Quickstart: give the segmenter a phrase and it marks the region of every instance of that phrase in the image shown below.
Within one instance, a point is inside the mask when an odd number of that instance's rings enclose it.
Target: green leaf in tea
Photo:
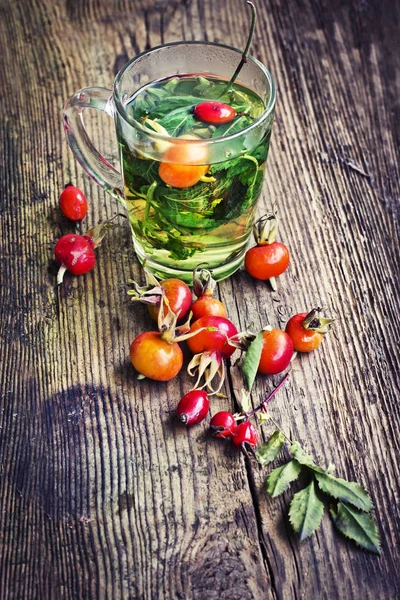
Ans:
[[[257,335],[250,345],[244,357],[242,365],[242,369],[248,390],[251,391],[257,372],[260,360],[262,350],[263,342],[263,333],[261,330]]]
[[[158,123],[164,127],[172,137],[178,137],[185,134],[192,129],[195,123],[194,115],[190,112],[190,108],[186,107],[182,108],[180,107],[162,118],[158,120]]]
[[[267,479],[267,492],[272,497],[276,497],[283,493],[289,486],[291,482],[295,481],[301,473],[301,465],[295,460],[293,459],[286,464],[273,470],[269,475]]]
[[[200,97],[204,97],[209,95],[211,91],[214,86],[213,82],[206,78],[200,75],[196,78],[198,83],[193,87],[193,92],[198,93]]]
[[[356,542],[359,546],[369,551],[377,554],[381,554],[379,534],[373,519],[368,513],[361,512],[343,502],[339,502],[336,509],[331,507],[330,513],[336,527],[342,534]]]
[[[360,485],[354,482],[349,482],[345,480],[326,473],[315,472],[315,476],[319,489],[337,499],[344,501],[353,505],[361,510],[368,512],[372,510],[373,504],[366,490]]]
[[[299,536],[300,542],[314,533],[319,528],[324,512],[324,505],[319,499],[316,494],[314,480],[308,486],[294,495],[290,505],[289,518],[294,530]]]
[[[233,120],[225,124],[221,125],[216,128],[214,133],[212,137],[214,138],[225,137],[241,131],[252,124],[254,120],[250,117],[246,115],[240,115]]]
[[[272,462],[281,451],[283,447],[285,440],[284,434],[280,431],[276,430],[269,439],[268,441],[258,448],[256,452],[256,456],[257,460],[262,467]],[[262,412],[260,416],[264,415]]]

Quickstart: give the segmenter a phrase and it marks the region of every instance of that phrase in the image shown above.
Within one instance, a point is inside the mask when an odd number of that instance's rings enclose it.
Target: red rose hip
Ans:
[[[191,426],[200,423],[207,415],[209,408],[209,401],[207,393],[203,390],[194,389],[184,396],[183,396],[178,405],[176,413],[179,420],[187,426]]]
[[[60,265],[57,277],[57,283],[61,284],[66,270],[76,275],[84,274],[92,270],[96,262],[96,256],[94,250],[95,244],[93,239],[89,235],[66,234],[59,239],[54,249],[55,258]]]
[[[189,332],[193,332],[203,328],[205,329],[187,341],[189,348],[193,354],[198,354],[207,351],[216,351],[220,352],[222,358],[228,358],[233,354],[236,348],[229,344],[229,339],[235,337],[238,332],[234,324],[226,318],[214,316],[204,316],[193,323]]]
[[[263,331],[263,345],[259,364],[258,368],[258,372],[263,374],[270,375],[277,374],[283,371],[288,367],[294,352],[294,347],[293,342],[287,333],[279,329],[273,329],[272,331]]]
[[[239,448],[243,447],[243,445],[248,444],[253,448],[257,445],[258,435],[253,425],[248,421],[246,421],[239,424],[236,428],[232,435],[232,439],[235,446]]]
[[[210,423],[210,426],[216,438],[227,438],[231,436],[236,428],[236,422],[232,414],[228,411],[220,411],[213,416]]]
[[[59,203],[61,210],[65,217],[66,217],[72,221],[80,221],[86,216],[88,208],[87,200],[83,192],[78,188],[71,185],[67,185],[61,194]]]
[[[226,104],[216,101],[206,101],[197,105],[194,110],[194,115],[202,122],[215,125],[222,124],[232,121],[236,116],[236,112],[234,108]]]

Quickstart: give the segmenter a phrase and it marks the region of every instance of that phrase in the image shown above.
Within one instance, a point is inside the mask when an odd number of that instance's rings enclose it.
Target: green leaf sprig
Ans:
[[[307,486],[293,495],[289,510],[289,519],[292,526],[301,541],[312,535],[320,526],[324,511],[324,504],[325,496],[329,497],[330,507],[329,511],[337,530],[363,548],[376,554],[380,554],[380,540],[378,531],[373,518],[370,514],[374,506],[365,488],[359,484],[332,475],[333,466],[324,469],[316,465],[312,457],[306,453],[298,442],[291,442],[289,450],[292,458],[287,462],[271,471],[267,477],[266,486],[267,493],[274,498],[280,495],[289,488],[290,484],[298,478],[302,472],[307,474],[311,480]],[[271,463],[283,449],[287,436],[278,428],[268,440],[256,452],[256,457],[260,465],[264,466]],[[322,499],[318,496],[322,493]]]

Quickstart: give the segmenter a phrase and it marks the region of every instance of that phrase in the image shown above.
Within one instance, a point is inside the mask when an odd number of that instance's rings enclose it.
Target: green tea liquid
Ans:
[[[118,132],[125,187],[126,203],[136,251],[142,263],[145,259],[147,268],[160,276],[178,276],[190,282],[193,269],[201,263],[211,269],[218,280],[227,277],[240,266],[254,219],[257,199],[261,190],[271,131],[270,126],[261,142],[252,148],[248,137],[241,135],[229,139],[230,146],[222,155],[215,157],[202,178],[193,185],[183,186],[168,185],[161,177],[160,162],[168,162],[163,153],[163,142],[154,142],[161,148],[155,161],[155,151],[149,156],[130,147],[123,137],[123,132]],[[201,140],[216,140],[241,132],[251,126],[264,113],[265,107],[260,98],[249,89],[236,84],[223,97],[219,98],[226,85],[225,80],[197,75],[186,75],[167,78],[141,88],[126,106],[127,113],[149,130],[174,137],[191,136]],[[236,117],[227,124],[209,125],[198,120],[192,112],[199,102],[216,99],[230,105],[236,110]]]

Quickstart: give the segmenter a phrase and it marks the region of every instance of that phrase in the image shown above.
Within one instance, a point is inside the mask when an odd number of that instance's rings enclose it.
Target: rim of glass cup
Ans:
[[[126,70],[139,58],[152,52],[163,48],[181,45],[199,45],[214,46],[235,51],[241,58],[242,51],[232,46],[213,42],[197,41],[179,41],[159,45],[151,48],[140,53],[125,64],[115,77],[113,88],[113,95],[116,108],[121,117],[129,124],[152,139],[168,141],[174,143],[183,143],[177,138],[172,138],[151,130],[132,118],[126,111],[122,103],[118,93],[118,86]],[[227,136],[201,140],[202,144],[207,145],[212,145],[221,140],[227,141],[232,140],[246,134],[263,123],[269,116],[274,107],[276,99],[276,90],[274,81],[272,75],[260,61],[251,55],[247,55],[247,59],[255,63],[266,76],[270,86],[270,96],[264,112],[256,121],[247,127],[237,132]],[[185,140],[185,143],[199,144],[199,140]]]

